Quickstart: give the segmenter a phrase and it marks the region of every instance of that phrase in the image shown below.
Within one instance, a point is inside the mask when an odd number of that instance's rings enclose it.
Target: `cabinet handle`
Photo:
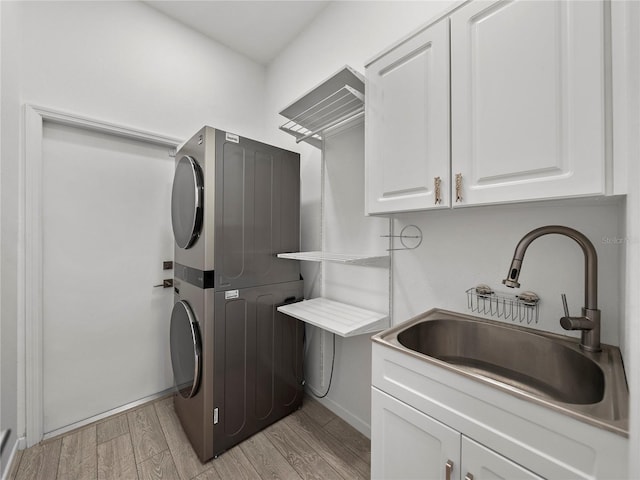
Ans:
[[[460,202],[463,200],[462,193],[462,174],[458,172],[455,176],[456,202]]]
[[[474,478],[474,476],[470,473],[468,471],[464,478],[464,480],[473,480]]]
[[[434,177],[434,184],[435,200],[435,204],[440,204],[442,203],[441,192],[441,178],[439,177]]]
[[[451,480],[451,476],[453,469],[454,465],[453,461],[449,460],[448,459],[445,465],[445,479],[447,480]]]

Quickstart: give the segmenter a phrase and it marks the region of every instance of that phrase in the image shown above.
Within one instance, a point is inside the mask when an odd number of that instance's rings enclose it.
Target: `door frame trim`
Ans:
[[[25,426],[27,447],[31,447],[41,441],[44,435],[43,362],[43,269],[42,183],[43,157],[42,151],[44,123],[45,121],[168,147],[170,155],[175,156],[176,149],[182,142],[175,138],[118,124],[95,119],[54,109],[28,104],[24,104],[24,143],[23,168],[24,176],[22,197],[24,206],[19,236],[23,238],[24,257],[19,260],[20,269],[24,272],[23,281],[24,291],[23,298],[18,300],[24,307],[23,311],[25,330]]]

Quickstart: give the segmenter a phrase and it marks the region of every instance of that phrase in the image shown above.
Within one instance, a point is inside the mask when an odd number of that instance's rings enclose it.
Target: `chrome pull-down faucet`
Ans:
[[[581,340],[580,347],[587,351],[596,352],[601,350],[600,343],[600,311],[597,307],[597,254],[593,245],[590,240],[578,231],[568,227],[555,225],[551,225],[538,228],[526,234],[520,241],[516,247],[507,277],[502,283],[511,288],[520,288],[518,280],[525,252],[529,246],[536,238],[548,234],[559,234],[567,236],[579,244],[585,256],[585,305],[582,309],[582,317],[570,317],[566,303],[566,297],[563,298],[565,316],[560,319],[561,327],[567,330],[581,330]]]

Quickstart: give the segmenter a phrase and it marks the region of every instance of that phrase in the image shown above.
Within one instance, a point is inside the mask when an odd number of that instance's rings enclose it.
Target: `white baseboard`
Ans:
[[[44,434],[43,441],[66,433],[83,427],[90,424],[103,419],[123,412],[163,397],[173,393],[174,389],[173,387],[163,391],[143,398],[122,406],[113,409],[91,417],[60,428]]]
[[[326,397],[321,399],[314,397],[313,398],[326,407],[338,416],[348,423],[365,436],[370,439],[371,437],[371,424],[360,418],[330,398]]]

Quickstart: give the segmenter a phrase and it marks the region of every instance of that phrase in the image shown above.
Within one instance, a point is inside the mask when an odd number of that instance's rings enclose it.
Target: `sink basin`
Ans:
[[[374,336],[374,341],[499,389],[528,401],[537,403],[622,435],[628,435],[628,391],[620,351],[616,346],[602,345],[602,352],[585,352],[579,348],[579,339],[439,309],[433,309]]]
[[[500,327],[484,322],[450,319],[435,319],[417,323],[398,334],[398,342],[407,348],[492,379],[517,387],[522,390],[542,397],[573,404],[592,404],[602,401],[604,394],[604,373],[597,363],[578,352],[559,343],[539,335],[524,331]]]

